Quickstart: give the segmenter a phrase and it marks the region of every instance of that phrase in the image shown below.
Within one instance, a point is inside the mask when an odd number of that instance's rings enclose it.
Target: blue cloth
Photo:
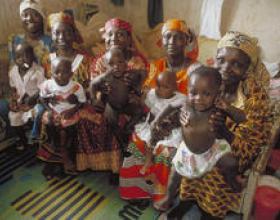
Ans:
[[[36,112],[32,128],[31,134],[31,138],[39,138],[40,134],[40,124],[42,116],[45,110],[45,107],[41,104],[37,104],[35,107],[35,112]]]
[[[53,50],[52,44],[52,40],[50,36],[44,34],[44,35],[40,36],[42,37],[38,40],[38,44],[33,48],[34,50],[35,58],[37,63],[40,65],[42,64],[42,59],[43,59],[45,54],[48,54],[52,52]],[[15,46],[25,41],[25,36],[22,34],[18,34],[20,35],[13,35],[9,38],[8,47],[9,57],[10,65],[14,63],[15,53],[14,55],[14,50]]]

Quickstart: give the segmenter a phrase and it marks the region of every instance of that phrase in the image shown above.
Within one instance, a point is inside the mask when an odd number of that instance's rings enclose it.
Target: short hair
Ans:
[[[53,68],[57,66],[57,64],[61,62],[65,62],[69,64],[71,69],[72,64],[72,60],[66,57],[62,56],[58,56],[54,58],[51,60],[51,72],[53,72]]]
[[[176,77],[176,73],[168,70],[164,71],[158,75],[158,77],[156,79],[156,84],[158,85],[160,80],[164,79],[162,78],[168,79],[170,84],[172,84],[176,87],[177,86]]]
[[[23,41],[21,42],[16,45],[15,44],[13,48],[13,52],[15,55],[17,48],[21,46],[25,51],[29,51],[33,56],[34,58],[34,52],[33,48],[30,44],[25,41]]]
[[[207,77],[212,79],[214,84],[219,88],[220,87],[222,83],[222,79],[221,75],[218,70],[218,69],[202,65],[196,68],[190,73],[189,77],[190,79],[193,75],[197,75],[201,77]]]
[[[116,53],[118,54],[116,55],[123,56],[121,57],[125,58],[123,51],[118,46],[114,46],[110,48],[110,49],[106,51],[105,56],[106,62],[108,59],[109,54],[113,52]]]

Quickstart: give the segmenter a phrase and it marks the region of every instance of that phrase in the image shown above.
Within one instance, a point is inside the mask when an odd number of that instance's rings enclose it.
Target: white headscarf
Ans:
[[[45,17],[45,15],[42,8],[40,0],[22,0],[22,3],[21,1],[19,9],[20,13],[20,16],[24,10],[29,8],[34,10],[38,12],[44,19]]]

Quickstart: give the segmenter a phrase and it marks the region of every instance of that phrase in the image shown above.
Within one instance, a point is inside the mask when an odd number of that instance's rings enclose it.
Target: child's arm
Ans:
[[[110,89],[110,86],[105,83],[105,80],[109,73],[107,72],[103,74],[96,77],[91,81],[90,88],[90,92],[91,100],[93,105],[99,102],[100,102],[100,97],[98,97],[98,92],[104,93],[105,94],[109,93]],[[105,85],[104,88],[101,88],[103,84]]]
[[[147,172],[148,168],[152,165],[153,157],[153,151],[152,147],[148,144],[147,143],[145,150],[145,162],[143,166],[140,171],[141,174],[143,175]]]

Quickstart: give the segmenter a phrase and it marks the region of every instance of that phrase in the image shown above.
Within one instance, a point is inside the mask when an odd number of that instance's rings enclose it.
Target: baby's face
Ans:
[[[157,82],[156,90],[155,90],[158,97],[165,99],[167,99],[171,98],[174,94],[176,90],[176,85],[173,85],[175,84],[169,82],[168,77],[160,77]],[[164,74],[163,72],[162,74]]]
[[[109,51],[107,55],[106,56],[107,63],[109,67],[113,72],[113,74],[117,76],[121,76],[126,70],[127,66],[126,61],[123,55],[124,54],[113,52],[115,51]]]
[[[217,86],[214,85],[214,80],[209,77],[202,77],[198,75],[194,75],[190,77],[189,86],[189,100],[194,110],[201,112],[208,110],[214,106],[214,104],[218,91]]]
[[[72,75],[71,67],[71,63],[70,62],[66,62],[62,60],[58,62],[52,66],[52,76],[57,84],[61,86],[64,86],[68,84],[71,79]]]
[[[34,58],[32,50],[30,48],[22,46],[23,45],[18,45],[15,50],[15,62],[19,67],[19,68],[24,70],[26,71],[31,68]]]

